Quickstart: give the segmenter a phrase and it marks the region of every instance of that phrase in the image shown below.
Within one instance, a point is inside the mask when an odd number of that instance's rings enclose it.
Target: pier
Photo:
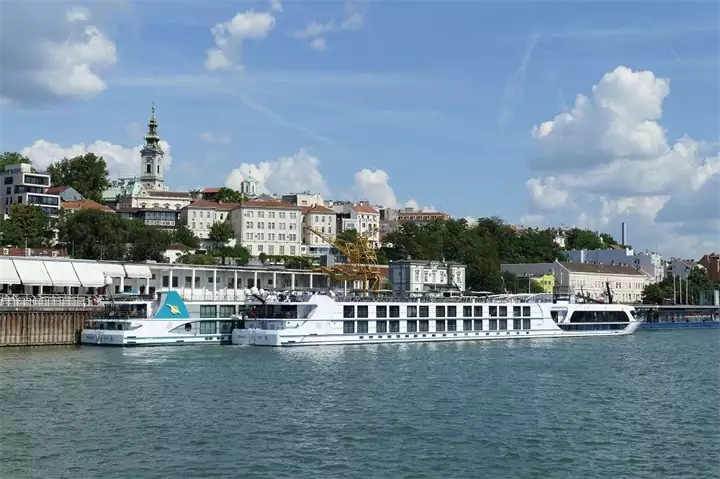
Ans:
[[[634,305],[637,316],[646,319],[642,329],[665,329],[688,328],[713,327],[720,327],[720,306],[712,305]]]

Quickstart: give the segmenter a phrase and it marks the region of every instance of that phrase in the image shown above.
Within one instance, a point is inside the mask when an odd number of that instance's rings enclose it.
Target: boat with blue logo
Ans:
[[[185,302],[177,291],[170,290],[158,292],[155,298],[146,298],[137,293],[126,293],[112,297],[102,303],[103,312],[87,320],[81,332],[81,344],[87,345],[132,346],[199,345],[231,344],[231,335],[236,322],[232,317],[237,317],[238,307],[236,301],[194,302]]]

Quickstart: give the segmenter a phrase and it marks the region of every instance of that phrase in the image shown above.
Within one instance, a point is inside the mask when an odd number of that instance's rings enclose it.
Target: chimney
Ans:
[[[626,228],[626,223],[624,222],[622,222],[621,229],[621,243],[623,246],[627,245]]]

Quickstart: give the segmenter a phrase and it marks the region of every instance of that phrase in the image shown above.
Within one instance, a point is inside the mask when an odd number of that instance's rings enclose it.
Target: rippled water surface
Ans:
[[[131,349],[83,348],[0,349],[0,476],[4,478],[260,478],[553,478],[668,478],[715,479],[720,477],[720,330],[643,332],[617,338],[270,349],[247,347],[182,347]]]

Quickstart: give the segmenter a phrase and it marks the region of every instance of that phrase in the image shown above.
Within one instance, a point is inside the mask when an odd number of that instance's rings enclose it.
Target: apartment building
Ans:
[[[313,206],[304,207],[302,210],[302,223],[304,227],[310,227],[315,231],[321,233],[321,236],[306,228],[303,228],[303,244],[306,248],[307,254],[313,256],[317,256],[329,254],[332,246],[326,239],[333,239],[337,232],[337,227],[336,220],[337,214],[332,210],[318,204]]]
[[[141,221],[146,225],[155,227],[162,230],[172,232],[177,228],[179,211],[174,209],[156,208],[144,208],[122,207],[117,209],[118,214],[127,219]]]
[[[267,255],[286,255],[293,256],[301,254],[302,226],[302,208],[283,200],[262,200],[258,199],[246,202],[232,210],[231,219],[236,241],[248,249],[251,255],[257,256],[263,253]]]
[[[699,264],[706,268],[709,277],[711,281],[715,282],[720,281],[720,254],[716,253],[705,254],[699,261]]]
[[[632,248],[613,245],[612,247],[604,249],[592,250],[569,250],[564,253],[572,263],[588,263],[612,265],[626,265],[640,268],[650,275],[656,283],[662,281],[666,275],[664,262],[662,258],[659,254],[651,252],[635,252]]]
[[[324,205],[324,201],[320,194],[306,192],[302,193],[293,193],[281,196],[282,200],[301,207],[307,207],[317,205]]]
[[[366,202],[348,203],[334,203],[330,208],[337,213],[336,228],[338,233],[350,229],[354,229],[360,234],[364,234],[368,235],[368,239],[375,247],[379,247],[380,243],[380,213]]]
[[[179,224],[186,227],[191,230],[196,237],[202,240],[207,239],[213,224],[230,220],[232,211],[240,205],[237,203],[225,203],[214,201],[196,201],[181,209],[179,215]]]
[[[23,164],[8,165],[0,171],[3,187],[0,193],[0,213],[3,219],[7,218],[13,204],[30,204],[40,207],[44,213],[50,217],[57,218],[59,213],[60,205],[60,197],[56,194],[48,194],[51,183],[51,178],[49,174],[35,171],[30,164],[22,163]]]

